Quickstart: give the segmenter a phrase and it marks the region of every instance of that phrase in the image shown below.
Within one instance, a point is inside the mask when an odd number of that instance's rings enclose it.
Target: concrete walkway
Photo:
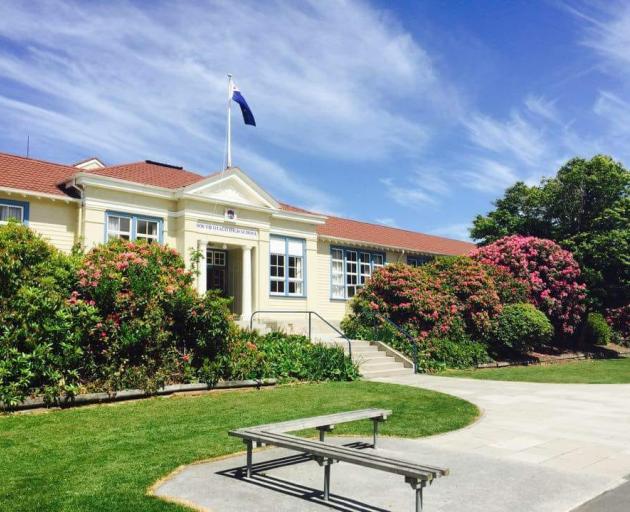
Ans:
[[[433,512],[505,512],[566,512],[625,482],[624,477],[630,474],[630,385],[563,385],[499,382],[410,375],[377,380],[438,390],[464,398],[478,405],[485,412],[480,421],[467,428],[447,434],[417,440],[383,439],[377,452],[418,462],[449,467],[452,474],[438,481],[425,491],[425,510]],[[155,487],[154,494],[205,510],[220,512],[247,510],[265,512],[334,510],[355,511],[412,511],[413,493],[400,477],[341,463],[333,466],[331,483],[333,499],[328,505],[320,499],[323,471],[317,464],[293,453],[277,449],[255,451],[255,461],[262,471],[250,481],[240,480],[238,470],[245,463],[243,454],[186,467]],[[357,442],[349,439],[336,438],[337,443]],[[597,508],[589,508],[587,512],[599,512]]]

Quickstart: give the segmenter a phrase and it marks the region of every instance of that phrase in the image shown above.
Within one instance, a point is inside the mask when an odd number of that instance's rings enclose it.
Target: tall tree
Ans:
[[[530,235],[553,240],[572,252],[582,268],[592,303],[597,307],[615,307],[627,304],[630,300],[630,172],[620,163],[605,155],[598,155],[589,160],[575,158],[567,162],[553,178],[543,179],[539,186],[528,186],[520,182],[506,190],[504,197],[495,202],[495,209],[485,216],[479,215],[474,219],[471,235],[482,246],[510,234]]]

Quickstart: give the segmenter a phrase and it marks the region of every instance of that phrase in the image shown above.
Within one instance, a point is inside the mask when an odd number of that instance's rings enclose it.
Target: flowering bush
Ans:
[[[115,389],[134,387],[152,390],[169,383],[185,381],[192,364],[203,365],[205,359],[215,357],[227,339],[230,326],[228,301],[211,292],[200,299],[192,287],[193,275],[185,269],[183,260],[175,250],[161,245],[115,240],[91,250],[85,257],[82,268],[77,273],[78,283],[70,298],[71,303],[82,300],[94,305],[103,319],[94,326],[86,351],[85,378],[98,388]]]
[[[580,283],[580,269],[570,253],[551,240],[515,235],[502,238],[491,244],[474,250],[470,256],[484,263],[495,265],[512,273],[514,277],[527,281],[531,289],[531,302],[548,316],[554,325],[558,333],[573,334],[580,323],[585,310],[585,285]]]
[[[615,334],[619,337],[621,341],[627,344],[630,343],[630,303],[624,306],[612,309],[608,309],[606,312],[606,320],[613,329]]]
[[[432,336],[443,336],[447,334],[460,314],[456,299],[444,286],[440,278],[427,271],[422,267],[413,267],[402,264],[393,264],[377,269],[352,301],[351,307],[355,317],[361,317],[361,321],[374,324],[374,315],[378,313],[390,319],[395,323],[406,327],[417,334],[422,340]]]
[[[482,339],[486,337],[492,326],[492,319],[501,312],[502,306],[495,282],[486,265],[467,257],[444,257],[435,260],[423,268],[442,283],[443,289],[453,295],[456,299],[457,310],[462,314],[465,324],[465,332],[476,339]]]

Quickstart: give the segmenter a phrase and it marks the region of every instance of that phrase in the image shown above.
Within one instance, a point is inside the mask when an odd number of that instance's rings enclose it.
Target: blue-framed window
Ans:
[[[385,262],[385,257],[384,253],[337,247],[331,247],[331,299],[342,300],[348,299],[354,296],[357,292],[366,282],[376,268],[384,266]]]
[[[14,219],[22,223],[28,224],[29,218],[29,203],[27,202],[4,199],[0,199],[0,224],[4,224],[10,219]]]
[[[105,241],[117,238],[128,240],[143,240],[149,243],[163,243],[163,219],[159,218],[139,215],[135,215],[124,213],[106,211],[105,234]]]
[[[270,295],[275,296],[306,297],[306,285],[305,280],[306,270],[305,247],[305,240],[287,237],[275,236],[270,236],[270,256],[269,265],[270,275]]]
[[[416,267],[424,265],[432,261],[434,258],[433,256],[425,255],[407,255],[407,264]]]

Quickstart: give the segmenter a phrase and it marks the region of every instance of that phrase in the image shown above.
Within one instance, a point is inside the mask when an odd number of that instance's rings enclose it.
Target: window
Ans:
[[[226,253],[222,251],[208,251],[208,263],[214,266],[225,266],[226,262]],[[209,257],[212,256],[212,258]]]
[[[305,250],[305,244],[304,240],[273,236],[270,240],[270,293],[274,295],[297,296],[301,297],[305,296],[304,276]]]
[[[10,219],[14,219],[20,222],[24,222],[24,209],[22,206],[18,206],[5,204],[0,204],[0,222],[6,223]]]
[[[107,240],[118,238],[125,240],[130,240],[132,235],[131,229],[132,219],[131,217],[126,217],[115,215],[109,215],[107,219]]]
[[[331,254],[332,261],[331,268],[331,295],[333,299],[345,299],[344,269],[344,251],[340,249],[332,249]]]
[[[419,255],[417,256],[408,256],[407,259],[407,264],[416,267],[421,266],[433,260],[433,256],[423,255]]]
[[[143,217],[121,213],[106,212],[106,230],[105,239],[106,241],[117,238],[125,240],[143,240],[149,243],[162,242],[162,219]]]
[[[146,240],[148,243],[157,242],[159,241],[159,237],[158,233],[159,227],[159,221],[153,220],[137,219],[137,225],[136,238],[139,240]]]
[[[339,248],[331,248],[331,299],[347,299],[353,297],[357,292],[368,280],[376,268],[384,266],[385,261],[383,253],[375,253]]]

